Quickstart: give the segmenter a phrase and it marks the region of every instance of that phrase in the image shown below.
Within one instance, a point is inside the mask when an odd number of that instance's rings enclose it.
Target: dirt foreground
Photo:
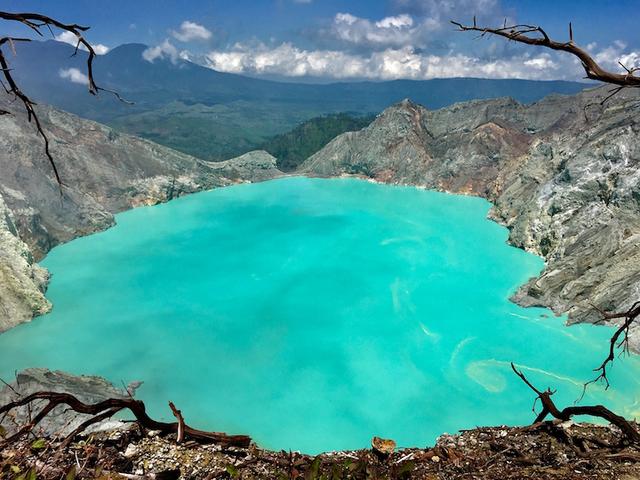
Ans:
[[[328,452],[314,457],[293,452],[278,452],[263,450],[253,444],[247,448],[223,447],[214,444],[204,445],[191,441],[177,444],[175,435],[162,435],[158,432],[141,430],[137,423],[128,423],[111,430],[92,433],[61,449],[58,440],[45,438],[30,438],[5,446],[0,452],[0,474],[2,478],[18,480],[53,479],[210,479],[427,479],[431,480],[468,479],[618,479],[623,480],[640,479],[640,449],[625,444],[619,431],[614,427],[583,424],[545,422],[527,427],[502,427],[480,428],[440,437],[433,448],[405,449],[386,455],[373,449],[353,451]]]

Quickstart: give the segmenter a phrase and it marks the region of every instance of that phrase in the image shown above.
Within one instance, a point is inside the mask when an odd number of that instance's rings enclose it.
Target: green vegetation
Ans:
[[[111,121],[110,125],[123,132],[133,134],[205,160],[214,161],[229,159],[259,148],[275,136],[287,132],[307,119],[322,115],[323,111],[313,108],[290,109],[280,105],[264,102],[237,101],[227,104],[207,105],[200,103],[190,105],[183,102],[175,101],[157,109],[121,116]]]
[[[370,124],[375,117],[374,115],[358,116],[346,113],[337,113],[313,118],[299,125],[289,132],[275,136],[263,144],[259,148],[265,150],[277,158],[277,167],[283,171],[293,171],[306,159],[321,149],[335,137],[345,132],[359,130]]]

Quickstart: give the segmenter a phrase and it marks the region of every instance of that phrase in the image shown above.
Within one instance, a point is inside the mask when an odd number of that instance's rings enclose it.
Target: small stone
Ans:
[[[576,424],[571,420],[568,420],[561,423],[560,426],[563,430],[567,430],[571,429],[572,426]]]
[[[375,436],[374,436],[371,443],[373,450],[381,454],[386,456],[391,455],[394,451],[396,447],[396,441],[389,439],[385,439]]]
[[[440,461],[440,457],[436,455],[435,455],[431,457],[431,461],[435,463],[439,463]]]
[[[135,456],[138,452],[138,448],[133,444],[129,444],[126,449],[123,455],[127,458],[131,458]]]

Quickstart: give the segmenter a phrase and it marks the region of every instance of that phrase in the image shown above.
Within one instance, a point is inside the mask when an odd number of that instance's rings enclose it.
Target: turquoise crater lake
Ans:
[[[515,361],[538,386],[558,388],[557,402],[572,404],[604,355],[611,329],[586,325],[566,327],[546,309],[523,309],[507,300],[517,287],[543,269],[542,259],[507,245],[507,230],[485,218],[490,206],[486,200],[348,179],[323,180],[294,177],[257,184],[240,185],[188,196],[163,205],[137,209],[117,215],[117,227],[56,247],[42,263],[54,273],[48,294],[55,306],[52,313],[0,335],[0,376],[9,380],[16,369],[38,366],[106,377],[115,383],[145,380],[137,396],[146,401],[154,417],[172,420],[166,401],[171,400],[183,411],[187,422],[199,428],[250,434],[262,447],[310,452],[367,447],[373,434],[396,439],[400,446],[426,446],[442,433],[481,425],[530,423],[532,394],[510,371],[508,362]],[[627,357],[614,365],[611,390],[591,387],[582,403],[604,403],[631,418],[639,414],[638,360]]]

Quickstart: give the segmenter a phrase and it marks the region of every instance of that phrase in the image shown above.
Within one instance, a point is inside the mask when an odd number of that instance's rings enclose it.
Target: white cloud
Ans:
[[[640,67],[640,51],[634,51],[624,54],[622,54],[619,59],[619,63],[630,69]]]
[[[393,0],[393,3],[397,9],[416,12],[440,21],[447,22],[452,19],[454,15],[458,16],[462,14],[469,17],[484,15],[490,17],[494,16],[500,10],[500,0]]]
[[[429,26],[431,30],[440,30],[444,31],[450,27],[450,20],[465,21],[469,21],[476,15],[479,22],[487,21],[493,23],[497,19],[501,21],[504,17],[501,5],[501,0],[391,0],[397,11],[412,13],[422,18],[424,24]]]
[[[443,29],[444,22],[461,12],[470,16],[477,10],[484,14],[500,12],[500,0],[393,0],[396,6],[408,9],[395,15],[377,19],[367,19],[345,12],[337,13],[328,26],[316,32],[320,41],[315,48],[303,48],[288,42],[277,44],[273,39],[268,43],[238,43],[224,49],[212,50],[205,55],[177,49],[168,37],[159,45],[144,50],[143,57],[150,62],[165,58],[176,64],[180,59],[197,62],[215,70],[243,74],[297,77],[309,76],[339,79],[363,79],[386,80],[403,78],[415,80],[448,77],[517,78],[548,80],[556,79],[577,80],[585,77],[579,62],[571,55],[540,48],[519,46],[506,48],[499,38],[484,46],[462,49],[465,44],[446,37],[457,34],[451,29]],[[640,62],[640,52],[629,51],[623,42],[617,41],[604,49],[594,43],[586,47],[605,68],[619,70],[618,59],[631,68]],[[211,32],[196,23],[185,21],[172,36],[181,41],[210,38]]]
[[[347,13],[338,13],[335,17],[335,23],[341,24],[352,25],[357,22],[359,18],[351,14]]]
[[[105,45],[101,44],[94,44],[91,46],[95,49],[94,50],[97,55],[103,55],[107,53],[111,49]]]
[[[67,79],[73,83],[83,84],[84,85],[88,85],[89,81],[87,75],[76,68],[70,68],[66,69],[59,69],[59,76],[64,79]]]
[[[337,13],[329,29],[321,31],[325,36],[329,36],[348,44],[377,48],[411,46],[423,46],[426,35],[433,25],[428,22],[422,22],[416,23],[413,17],[407,14],[386,17],[376,21],[358,17],[348,13]]]
[[[409,27],[413,26],[414,20],[410,15],[406,14],[402,14],[402,15],[386,17],[379,21],[375,23],[376,27],[381,28],[398,28]]]
[[[180,51],[166,38],[162,43],[154,47],[150,47],[144,50],[142,54],[143,59],[152,63],[157,59],[161,60],[166,59],[170,60],[172,64],[177,64],[180,59],[185,60],[189,59],[189,52],[185,51]]]
[[[624,68],[620,64],[620,63],[628,68],[640,67],[640,51],[627,51],[627,45],[623,42],[617,39],[613,44],[597,52],[592,52],[595,61],[601,65],[604,68],[617,72],[625,72]]]
[[[212,33],[202,25],[186,20],[182,22],[178,31],[172,31],[171,34],[174,38],[181,42],[188,42],[196,40],[206,40],[211,39]]]
[[[72,33],[67,31],[63,31],[58,35],[54,36],[55,40],[69,44],[75,47],[78,43],[77,37]],[[103,55],[107,53],[110,49],[106,45],[100,44],[91,44],[94,50],[97,55]],[[80,45],[79,48],[86,51],[86,47]]]
[[[532,58],[523,62],[525,66],[531,67],[538,70],[548,70],[550,69],[557,70],[560,66],[550,58],[550,55],[546,54],[542,54],[536,58]]]
[[[292,77],[309,76],[327,77],[339,79],[360,78],[383,80],[404,78],[417,80],[422,79],[455,77],[552,79],[566,77],[573,79],[577,77],[576,65],[567,58],[563,57],[565,69],[559,62],[560,56],[553,58],[544,52],[534,57],[530,52],[507,58],[485,60],[460,53],[452,53],[445,55],[424,54],[411,47],[390,48],[365,54],[356,54],[335,50],[309,50],[301,49],[289,43],[283,43],[274,47],[261,44],[256,47],[238,44],[228,51],[212,51],[207,54],[205,60],[206,66],[219,71],[260,75],[279,75]]]

